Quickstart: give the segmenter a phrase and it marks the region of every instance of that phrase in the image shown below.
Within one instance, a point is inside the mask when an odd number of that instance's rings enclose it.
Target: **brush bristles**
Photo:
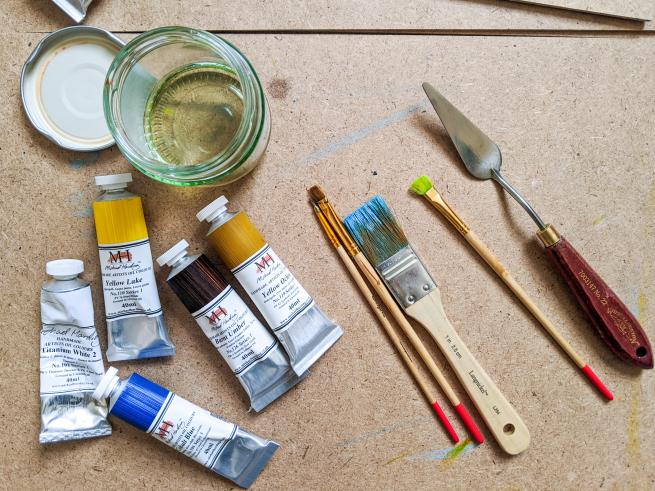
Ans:
[[[410,185],[410,189],[416,194],[421,196],[427,193],[433,186],[430,180],[427,176],[422,176],[417,179]]]
[[[392,211],[380,196],[376,196],[346,217],[344,223],[350,234],[369,261],[374,265],[378,265],[408,245],[407,239]]]
[[[316,185],[315,185],[310,188],[308,192],[309,192],[310,197],[314,203],[316,203],[325,199],[326,197],[325,193],[320,186]]]

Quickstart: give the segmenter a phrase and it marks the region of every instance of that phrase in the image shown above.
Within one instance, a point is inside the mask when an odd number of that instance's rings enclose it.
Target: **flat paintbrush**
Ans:
[[[527,309],[541,324],[562,349],[581,370],[590,381],[601,393],[607,400],[613,400],[613,395],[589,366],[562,336],[555,326],[538,307],[488,248],[469,227],[450,207],[426,176],[422,176],[412,183],[410,189],[418,195],[422,196],[430,203],[450,222],[511,290]]]
[[[398,303],[408,315],[420,323],[431,335],[443,353],[502,449],[510,454],[518,454],[529,447],[530,436],[527,428],[515,410],[467,348],[446,317],[437,285],[410,245],[405,235],[392,212],[381,197],[376,196],[346,218],[345,224],[351,235],[380,275]]]
[[[318,206],[345,249],[347,253],[357,265],[373,289],[378,295],[407,337],[418,354],[429,370],[450,402],[476,443],[480,444],[484,442],[484,437],[477,426],[464,405],[460,400],[424,345],[374,269],[359,249],[344,227],[341,219],[319,186],[313,186],[309,191],[314,203]]]
[[[434,410],[453,442],[457,443],[459,438],[452,425],[438,403],[434,394],[412,360],[407,353],[401,341],[383,312],[375,300],[372,293],[332,229],[318,206],[313,204],[317,218],[330,242],[336,250],[340,258],[362,294],[371,308],[408,369],[430,405]]]

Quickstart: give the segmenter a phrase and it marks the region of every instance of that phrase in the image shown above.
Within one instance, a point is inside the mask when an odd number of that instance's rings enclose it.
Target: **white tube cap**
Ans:
[[[47,262],[46,265],[46,273],[51,276],[58,279],[70,279],[75,277],[84,271],[84,266],[83,261],[76,259],[60,259]]]
[[[94,391],[92,396],[94,400],[98,401],[102,401],[106,399],[119,381],[119,377],[117,376],[118,370],[114,367],[109,367],[107,371],[103,377]]]
[[[120,189],[127,187],[128,183],[132,182],[132,173],[123,173],[121,174],[108,175],[100,176],[95,176],[95,184],[104,190]]]
[[[188,249],[189,245],[187,241],[183,239],[176,244],[163,254],[159,256],[156,260],[160,267],[166,264],[169,266],[173,266],[177,261],[186,255],[186,250]]]
[[[206,221],[211,223],[215,218],[219,216],[227,210],[226,206],[229,202],[227,198],[223,195],[222,195],[198,212],[196,216],[199,221]]]

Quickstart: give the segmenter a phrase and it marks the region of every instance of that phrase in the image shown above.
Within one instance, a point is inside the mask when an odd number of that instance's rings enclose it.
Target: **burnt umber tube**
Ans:
[[[189,256],[187,251],[188,243],[184,239],[156,260],[161,265],[167,264],[172,269],[167,279],[168,283],[229,366],[249,396],[251,407],[258,412],[297,384],[303,377],[298,375],[292,370],[287,357],[279,343],[255,316],[232,287],[204,255]]]

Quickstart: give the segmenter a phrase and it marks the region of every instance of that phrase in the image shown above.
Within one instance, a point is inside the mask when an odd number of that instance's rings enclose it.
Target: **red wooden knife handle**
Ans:
[[[642,368],[653,368],[652,348],[645,333],[637,320],[619,298],[567,240],[559,235],[551,225],[547,225],[538,235],[577,300],[603,339],[619,357]]]

